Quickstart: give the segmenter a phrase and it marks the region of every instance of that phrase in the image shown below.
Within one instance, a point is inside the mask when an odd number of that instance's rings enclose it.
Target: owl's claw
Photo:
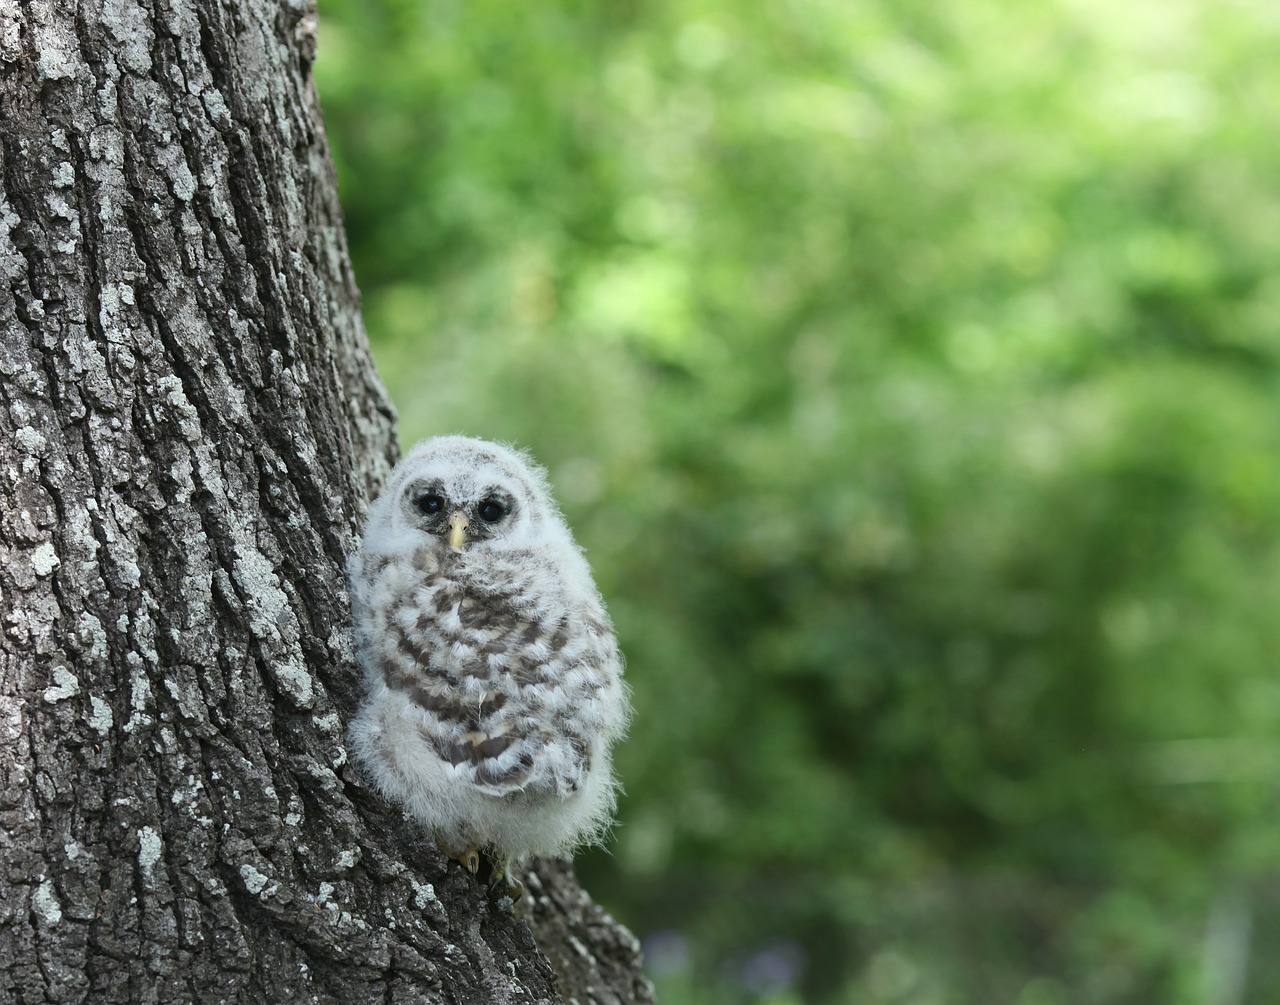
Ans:
[[[525,889],[523,883],[511,876],[506,865],[491,854],[487,854],[485,859],[491,863],[491,869],[487,870],[487,886],[492,891],[501,887],[504,893],[513,901],[518,900],[523,894]],[[472,848],[460,851],[455,851],[446,845],[442,840],[438,844],[442,852],[450,859],[460,864],[468,872],[474,876],[479,876],[481,864],[481,855],[478,849]]]
[[[513,902],[519,900],[525,890],[524,884],[509,874],[505,866],[500,863],[495,863],[493,872],[491,876],[489,886],[490,890],[501,887],[506,896],[510,898]]]
[[[474,848],[458,851],[454,851],[441,843],[440,848],[447,857],[457,862],[472,875],[478,874],[480,865],[480,856],[478,850]]]

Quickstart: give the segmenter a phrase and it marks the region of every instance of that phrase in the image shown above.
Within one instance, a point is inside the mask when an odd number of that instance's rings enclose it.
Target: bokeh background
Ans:
[[[638,719],[619,760],[627,791],[611,850],[582,856],[579,870],[591,891],[645,940],[651,974],[666,1005],[770,1003],[1269,1005],[1280,997],[1280,3],[1246,0],[322,0],[318,78],[373,350],[402,415],[403,440],[457,430],[527,444],[546,465],[610,605],[628,657]]]

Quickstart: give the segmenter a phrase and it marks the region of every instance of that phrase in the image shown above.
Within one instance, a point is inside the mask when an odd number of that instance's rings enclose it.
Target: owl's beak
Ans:
[[[449,543],[452,550],[461,551],[466,539],[466,530],[468,526],[467,517],[461,512],[454,512],[449,519]]]

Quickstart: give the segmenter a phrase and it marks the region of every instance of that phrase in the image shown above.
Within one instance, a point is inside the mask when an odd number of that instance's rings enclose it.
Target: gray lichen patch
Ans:
[[[315,699],[312,676],[300,659],[292,659],[270,663],[277,684],[280,688],[298,708],[310,708]]]
[[[52,883],[49,879],[43,878],[34,892],[32,899],[32,905],[37,915],[46,926],[53,926],[60,923],[63,913]]]
[[[262,873],[254,866],[248,863],[240,865],[239,874],[246,888],[252,895],[271,895],[263,892],[267,890],[270,878]]]
[[[51,542],[45,542],[37,547],[30,555],[30,561],[36,575],[43,577],[50,575],[60,563],[59,559]]]
[[[102,24],[112,36],[117,44],[117,54],[123,69],[142,75],[149,73],[152,67],[151,50],[154,43],[154,36],[143,7],[127,0],[105,0],[102,10]]]
[[[54,81],[74,77],[83,66],[65,37],[46,24],[38,24],[35,31],[36,63],[40,77],[44,80]]]
[[[144,874],[149,874],[160,860],[163,850],[163,841],[155,829],[148,825],[141,828],[137,834],[139,846],[137,859],[139,866]]]
[[[90,699],[92,712],[89,718],[89,725],[102,737],[106,737],[110,732],[114,723],[114,717],[110,706],[100,698],[92,695]]]
[[[45,689],[43,693],[44,701],[53,704],[73,697],[79,694],[81,689],[78,678],[74,675],[64,666],[59,665],[54,668],[52,674],[53,684]]]

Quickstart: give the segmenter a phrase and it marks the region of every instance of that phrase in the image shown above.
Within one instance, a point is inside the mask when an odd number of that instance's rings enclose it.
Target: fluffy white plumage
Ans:
[[[505,446],[459,435],[420,442],[398,465],[369,513],[360,553],[351,562],[353,608],[368,692],[350,730],[353,752],[379,790],[432,830],[453,853],[487,848],[501,870],[532,855],[566,856],[607,829],[616,801],[610,749],[625,731],[630,709],[614,632],[586,561],[552,499],[543,471],[525,455]]]

